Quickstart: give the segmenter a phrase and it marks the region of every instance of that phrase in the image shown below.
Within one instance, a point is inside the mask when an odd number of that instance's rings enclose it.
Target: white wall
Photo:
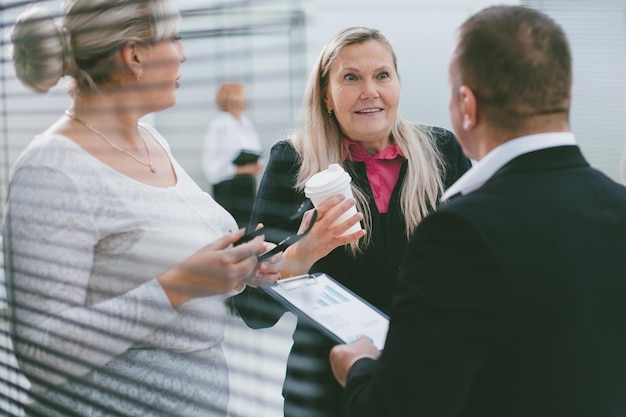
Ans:
[[[218,83],[226,79],[241,80],[249,84],[250,114],[257,124],[264,146],[268,149],[284,130],[295,127],[305,79],[321,47],[337,30],[350,25],[365,25],[380,28],[394,45],[398,57],[402,86],[400,111],[406,118],[417,122],[450,127],[447,112],[447,63],[457,26],[470,14],[485,6],[498,3],[518,4],[520,1],[436,0],[390,0],[383,2],[368,0],[297,0],[251,1],[249,7],[222,14],[216,11],[216,6],[227,7],[235,2],[208,0],[178,0],[177,4],[184,14],[183,30],[190,31],[250,25],[269,28],[256,36],[202,37],[183,40],[189,59],[183,66],[177,106],[151,118],[169,141],[176,157],[202,187],[209,189],[201,174],[199,154],[205,126],[215,114],[214,96]],[[16,156],[30,139],[53,121],[70,102],[61,83],[46,96],[39,96],[22,87],[14,78],[9,59],[3,63],[0,91],[5,99],[0,101],[0,140],[0,196],[4,198],[9,169]],[[617,59],[623,52],[624,12],[616,13],[609,32],[596,28],[585,30],[588,24],[581,25],[564,17],[567,30],[571,31],[575,58],[575,91],[573,126],[580,127],[581,135],[587,135],[581,119],[589,116],[587,111],[577,111],[583,101],[610,95],[611,86],[602,86],[602,73],[589,75],[578,73],[577,63],[585,57],[596,60],[604,72],[622,73],[625,68],[622,60]],[[600,145],[583,137],[583,149],[596,166],[618,180],[622,180],[618,162],[625,144],[618,127]],[[2,25],[7,29],[17,14],[26,7],[18,0],[3,1]],[[583,11],[571,11],[576,16],[585,16],[585,6],[597,14],[599,9],[626,3],[622,0],[588,2],[577,0],[574,4]],[[607,32],[614,40],[601,51],[585,40]],[[544,0],[535,2],[539,7],[547,7],[558,0]],[[607,109],[616,113],[623,112],[623,102]],[[305,26],[299,27],[292,17],[302,15]],[[1,50],[3,57],[8,57],[8,46],[5,42]],[[53,8],[59,6],[56,1],[42,2]],[[604,111],[595,122],[607,116]]]
[[[499,3],[519,4],[519,1],[425,0],[385,1],[383,8],[378,1],[343,0],[339,1],[309,0],[305,1],[283,1],[251,3],[255,12],[247,16],[214,17],[185,23],[186,28],[197,28],[213,22],[219,26],[246,22],[253,25],[286,17],[291,13],[300,12],[304,15],[305,27],[301,29],[280,30],[251,37],[188,40],[184,44],[190,60],[183,66],[183,77],[177,108],[164,112],[157,116],[158,127],[170,141],[176,155],[195,180],[208,190],[206,182],[202,177],[198,152],[206,123],[217,113],[212,99],[220,77],[242,80],[247,84],[250,101],[249,114],[257,124],[263,145],[267,151],[284,131],[296,126],[304,84],[313,63],[324,43],[339,29],[353,25],[364,25],[378,28],[388,36],[398,55],[402,87],[400,111],[408,120],[450,128],[447,109],[447,61],[452,47],[456,28],[470,14],[487,5]],[[232,51],[238,48],[246,51],[246,55],[215,54],[215,51]],[[179,7],[197,7],[206,2],[186,0]]]
[[[309,61],[313,62],[325,42],[338,31],[348,26],[367,26],[379,29],[390,41],[397,55],[402,87],[401,93],[400,112],[407,119],[420,123],[440,126],[450,128],[448,109],[449,94],[447,76],[448,59],[454,43],[456,29],[469,15],[487,5],[492,5],[496,3],[492,1],[465,1],[455,0],[421,1],[398,0],[386,1],[382,8],[380,2],[350,0],[334,1],[319,0],[310,3],[310,9],[307,13],[308,19]],[[519,1],[508,0],[500,3],[519,4]]]
[[[590,164],[598,168],[617,181],[626,182],[622,160],[626,155],[626,76],[626,0],[596,0],[592,3],[581,0],[528,0],[529,5],[539,7],[561,24],[570,42],[573,58],[573,98],[570,116],[572,130],[575,134],[577,141]]]
[[[397,55],[402,88],[399,112],[407,119],[421,123],[449,127],[449,120],[447,106],[448,99],[447,74],[448,55],[452,48],[454,39],[454,31],[467,16],[467,10],[445,10],[437,9],[415,10],[362,10],[357,13],[344,10],[331,10],[323,9],[310,14],[309,26],[311,51],[317,55],[326,41],[338,31],[348,26],[367,26],[379,29],[389,39]]]
[[[250,99],[250,115],[257,124],[263,145],[268,149],[282,132],[295,126],[306,76],[323,43],[336,31],[348,25],[367,25],[379,28],[389,37],[397,52],[403,86],[400,110],[405,117],[416,122],[448,126],[446,65],[456,26],[469,14],[483,6],[494,2],[470,0],[424,0],[386,1],[383,8],[377,1],[282,0],[250,2],[251,6],[221,15],[215,7],[228,7],[235,3],[204,0],[177,0],[179,7],[185,14],[182,31],[192,31],[250,25],[268,28],[255,36],[201,37],[183,40],[189,59],[182,67],[182,77],[177,106],[151,118],[169,141],[175,155],[190,174],[203,188],[209,189],[201,174],[199,154],[205,126],[216,113],[214,94],[219,83],[227,79],[247,82]],[[50,124],[70,103],[62,82],[46,96],[37,95],[24,88],[14,78],[13,69],[8,59],[1,67],[5,75],[0,90],[9,100],[1,101],[0,131],[3,145],[0,149],[0,189],[2,196],[10,167],[18,154],[33,136]],[[7,8],[0,16],[5,29],[26,6],[18,0],[3,1]],[[298,27],[292,16],[299,13],[304,16],[305,27]],[[58,10],[59,1],[41,2],[54,10]],[[4,44],[1,55],[8,57],[8,45]]]

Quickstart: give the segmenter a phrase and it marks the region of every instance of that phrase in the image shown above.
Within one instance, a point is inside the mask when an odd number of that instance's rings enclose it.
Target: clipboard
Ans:
[[[246,150],[242,150],[237,156],[236,158],[232,160],[232,163],[236,165],[244,165],[253,163],[257,162],[262,153],[253,151]]]
[[[383,350],[389,325],[389,320],[388,316],[354,293],[325,273],[315,273],[302,275],[279,280],[273,284],[260,285],[260,288],[285,306],[296,315],[306,318],[315,326],[338,343],[351,343],[361,336],[369,337],[379,350]]]

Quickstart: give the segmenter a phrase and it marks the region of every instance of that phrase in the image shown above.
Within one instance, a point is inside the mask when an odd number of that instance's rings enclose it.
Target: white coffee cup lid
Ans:
[[[350,175],[338,164],[330,164],[327,169],[316,174],[307,181],[305,185],[305,193],[309,194],[327,191],[330,184],[333,189],[342,187],[351,181]]]

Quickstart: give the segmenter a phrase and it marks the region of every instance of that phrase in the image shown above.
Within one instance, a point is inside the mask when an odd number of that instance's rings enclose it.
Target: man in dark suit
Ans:
[[[402,264],[385,348],[381,355],[365,337],[352,344],[334,346],[330,357],[336,379],[347,388],[348,416],[579,417],[626,417],[626,188],[589,166],[568,127],[572,77],[570,48],[562,28],[539,11],[517,6],[496,6],[479,11],[461,26],[449,69],[451,89],[450,112],[454,129],[466,155],[478,162],[443,195],[444,204],[419,225],[409,245]]]

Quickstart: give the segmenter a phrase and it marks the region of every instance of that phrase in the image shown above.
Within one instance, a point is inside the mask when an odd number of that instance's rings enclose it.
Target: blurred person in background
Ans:
[[[244,113],[247,107],[247,102],[244,85],[237,83],[223,83],[219,88],[216,94],[216,103],[220,111],[218,115],[208,126],[205,134],[202,157],[202,167],[206,178],[212,186],[213,196],[218,203],[228,210],[242,227],[247,226],[250,219],[257,187],[255,178],[262,172],[263,167],[258,160],[249,160],[235,161],[242,151],[260,155],[263,150],[254,124],[250,118]]]
[[[332,348],[331,361],[337,380],[346,387],[346,417],[412,416],[485,417],[621,417],[626,415],[626,302],[626,188],[589,165],[570,130],[572,71],[571,51],[563,28],[543,12],[520,6],[496,6],[481,10],[461,24],[449,67],[450,96],[449,108],[452,125],[465,154],[478,162],[442,195],[442,204],[417,227],[407,247],[395,291],[389,330],[382,355],[366,338]]]
[[[280,255],[258,264],[257,255],[271,246],[260,237],[235,247],[231,244],[242,236],[233,217],[195,184],[172,155],[167,141],[152,127],[139,121],[142,116],[175,106],[181,63],[187,59],[178,37],[180,16],[174,0],[119,1],[107,0],[65,0],[58,21],[42,8],[30,8],[19,17],[11,33],[15,71],[22,83],[42,94],[57,84],[62,76],[69,76],[72,105],[56,122],[32,141],[19,157],[13,169],[3,228],[12,335],[19,365],[30,383],[29,400],[24,406],[28,415],[63,416],[226,416],[229,397],[228,369],[222,349],[226,314],[225,299],[241,291],[246,283],[273,282],[279,277]]]
[[[317,206],[318,217],[309,234],[284,252],[281,276],[288,277],[313,272],[325,272],[384,312],[389,313],[401,256],[413,230],[435,207],[443,191],[469,169],[471,163],[463,154],[452,133],[441,128],[413,124],[401,117],[398,110],[401,89],[395,53],[387,38],[379,30],[363,27],[351,27],[338,32],[324,47],[312,71],[304,97],[301,125],[289,140],[280,141],[273,146],[256,200],[251,223],[279,224],[306,201],[303,189],[308,178],[334,163],[341,165],[351,176],[354,199],[332,196]],[[334,379],[328,360],[330,349],[335,343],[304,320],[298,320],[283,387],[284,415],[290,417],[342,417],[344,405],[342,388]],[[233,300],[243,318],[251,328],[270,327],[278,321],[286,310],[260,291],[247,289]],[[277,241],[299,229],[299,219],[284,226],[282,231],[266,235],[268,240]],[[340,215],[355,204],[359,212],[342,223],[333,225]],[[365,229],[343,235],[351,226],[361,220]],[[301,228],[308,226],[309,212],[303,218]]]

